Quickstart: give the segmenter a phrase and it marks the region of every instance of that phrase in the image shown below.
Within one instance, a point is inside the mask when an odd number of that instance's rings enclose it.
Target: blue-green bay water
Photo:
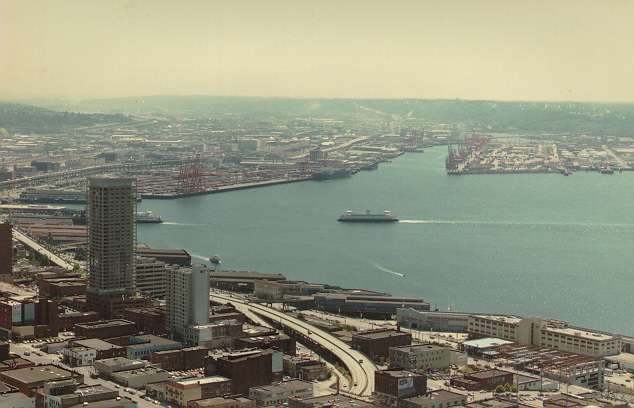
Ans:
[[[287,278],[388,292],[394,295],[420,297],[444,311],[452,304],[455,311],[533,315],[567,320],[574,325],[634,335],[634,172],[607,174],[578,172],[568,177],[556,174],[449,176],[444,171],[445,146],[428,149],[422,154],[409,153],[381,166],[378,171],[361,172],[348,179],[319,182],[312,181],[173,200],[143,200],[138,211],[150,210],[163,217],[164,224],[142,224],[138,226],[138,240],[156,248],[186,249],[196,262],[206,262],[211,255],[220,254],[223,269],[248,270],[284,274]],[[402,222],[389,224],[353,224],[336,222],[337,217],[346,210],[391,210]]]

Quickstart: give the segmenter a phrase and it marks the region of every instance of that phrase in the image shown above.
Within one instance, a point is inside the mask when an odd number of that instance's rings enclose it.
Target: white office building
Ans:
[[[191,268],[174,266],[167,266],[166,322],[166,329],[176,337],[183,338],[185,334],[185,328],[191,326],[200,326],[209,324],[209,313],[210,307],[209,300],[210,280],[209,271],[202,265],[193,265]]]

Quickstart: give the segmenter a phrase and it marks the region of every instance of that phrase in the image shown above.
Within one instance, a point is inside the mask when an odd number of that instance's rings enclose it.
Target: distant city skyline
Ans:
[[[537,1],[514,2],[490,0],[471,2],[453,0],[443,1],[241,1],[94,1],[0,0],[0,98],[59,98],[72,100],[153,95],[215,95],[314,98],[390,98],[634,102],[632,46],[634,3],[622,1]]]

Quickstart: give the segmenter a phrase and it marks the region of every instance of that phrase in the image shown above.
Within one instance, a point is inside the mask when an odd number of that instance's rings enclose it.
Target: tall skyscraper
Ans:
[[[12,275],[13,250],[12,239],[12,226],[9,222],[0,224],[0,281],[7,282],[13,282]]]
[[[148,300],[135,298],[136,292],[134,261],[136,196],[135,180],[131,178],[102,178],[89,178],[87,196],[89,281],[87,292],[87,301],[90,308],[107,318],[120,316],[125,308],[145,305]]]
[[[209,271],[202,265],[194,265],[190,268],[174,266],[167,268],[166,322],[166,329],[171,333],[177,337],[182,337],[184,332],[187,327],[205,325],[209,323],[209,313],[210,307],[209,300],[210,280]]]

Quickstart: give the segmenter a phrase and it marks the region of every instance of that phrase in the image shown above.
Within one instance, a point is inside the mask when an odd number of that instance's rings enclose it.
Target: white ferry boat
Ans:
[[[151,211],[147,211],[145,212],[137,212],[136,215],[136,222],[139,223],[162,223],[163,221],[161,217],[159,216],[154,215]]]

